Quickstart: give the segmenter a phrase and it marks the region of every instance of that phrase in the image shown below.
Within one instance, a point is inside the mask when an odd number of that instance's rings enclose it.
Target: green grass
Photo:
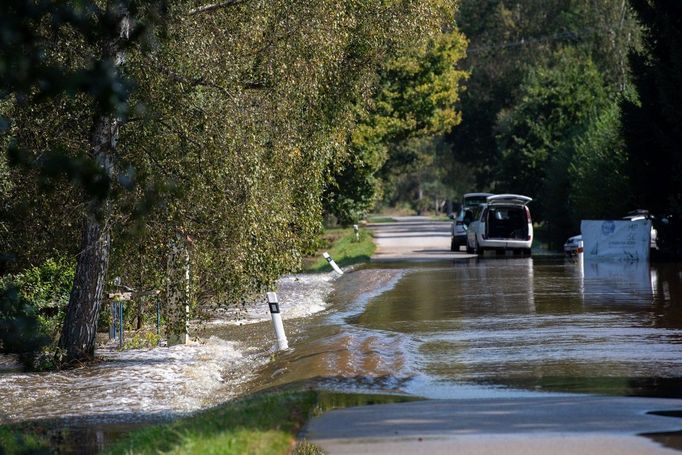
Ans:
[[[31,432],[22,430],[17,427],[4,426],[0,426],[0,454],[12,455],[17,454],[50,454],[54,452],[49,448],[47,439]]]
[[[289,454],[296,443],[296,434],[309,418],[331,409],[360,405],[414,401],[416,397],[350,394],[320,391],[297,391],[260,394],[238,400],[171,423],[137,430],[104,453],[107,454]],[[321,453],[314,445],[303,441],[293,454],[314,454]]]
[[[353,228],[335,228],[333,229],[328,229],[322,237],[327,246],[318,252],[315,256],[304,261],[303,271],[310,273],[328,272],[333,269],[322,256],[323,251],[327,251],[334,260],[341,268],[360,263],[368,262],[376,247],[372,239],[370,232],[366,229],[360,229],[358,242],[355,239]]]

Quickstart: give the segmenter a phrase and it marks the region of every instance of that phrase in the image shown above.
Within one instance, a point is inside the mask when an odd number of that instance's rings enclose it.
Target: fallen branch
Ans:
[[[241,3],[242,3],[246,0],[228,0],[222,2],[201,6],[190,10],[187,14],[188,16],[204,13],[210,12],[215,10]]]

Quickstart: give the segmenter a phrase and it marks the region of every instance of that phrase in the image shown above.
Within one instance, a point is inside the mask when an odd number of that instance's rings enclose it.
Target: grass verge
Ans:
[[[36,434],[27,431],[23,431],[9,426],[0,426],[0,454],[14,455],[15,454],[50,454],[54,452],[49,448],[47,439]]]
[[[396,395],[351,394],[336,392],[308,390],[257,393],[169,423],[145,427],[130,433],[103,452],[106,455],[133,454],[272,454],[317,455],[323,453],[318,447],[306,441],[296,441],[296,435],[310,418],[329,410],[354,406],[414,401],[420,398]],[[55,453],[47,438],[33,432],[28,425],[27,428],[0,426],[0,453],[4,455],[45,454]]]
[[[360,405],[413,401],[417,398],[402,396],[350,394],[312,390],[306,391],[267,393],[246,397],[171,423],[145,428],[134,432],[104,453],[107,454],[218,454],[290,454],[296,443],[296,434],[310,417],[332,409]],[[303,441],[293,450],[293,454],[316,454],[322,452],[312,444]]]
[[[360,263],[368,262],[376,247],[372,239],[371,233],[366,229],[361,228],[359,232],[359,240],[356,241],[354,232],[352,228],[332,228],[324,232],[322,240],[325,242],[325,248],[319,251],[315,257],[308,258],[304,261],[303,272],[314,273],[332,271],[331,267],[322,256],[322,252],[327,251],[334,260],[341,268]]]

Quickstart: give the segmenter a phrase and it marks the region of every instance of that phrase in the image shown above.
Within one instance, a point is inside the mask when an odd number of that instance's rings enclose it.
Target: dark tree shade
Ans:
[[[647,31],[644,52],[631,55],[631,64],[640,99],[641,107],[629,103],[624,106],[624,132],[630,157],[632,180],[641,206],[658,213],[671,211],[682,215],[682,125],[679,120],[682,113],[682,19],[682,3],[676,0],[631,0],[633,5]]]

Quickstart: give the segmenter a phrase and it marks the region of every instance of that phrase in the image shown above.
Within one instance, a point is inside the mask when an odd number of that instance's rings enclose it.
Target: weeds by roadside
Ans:
[[[322,257],[322,252],[326,250],[341,268],[352,265],[369,261],[375,249],[375,245],[370,232],[363,228],[359,230],[359,239],[356,240],[353,228],[334,228],[326,231],[323,237],[325,247],[320,250],[316,256],[310,258],[304,262],[303,272],[315,273],[331,271],[330,267],[326,260]]]

